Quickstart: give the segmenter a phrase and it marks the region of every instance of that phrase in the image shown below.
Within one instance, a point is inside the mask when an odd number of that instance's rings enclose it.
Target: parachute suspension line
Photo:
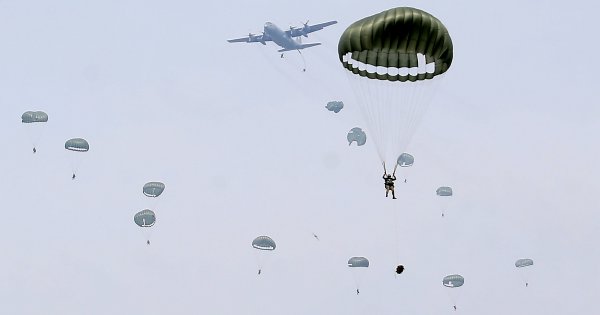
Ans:
[[[264,49],[260,49],[258,50],[262,53],[260,54],[273,66],[270,68],[273,68],[283,76],[287,78],[288,80],[293,82],[297,84],[298,83],[300,83],[297,80],[281,69],[279,65],[277,63],[273,62],[272,58],[266,54],[263,50]]]
[[[399,155],[405,150],[429,105],[436,87],[442,76],[438,76],[431,80],[421,80],[414,82],[409,81],[403,82],[394,82],[385,80],[371,79],[357,75],[345,68],[342,68],[346,75],[358,102],[363,117],[366,121],[368,131],[368,137],[374,142],[381,161],[395,162]],[[359,64],[358,71],[363,70],[363,66]]]
[[[393,134],[396,136],[392,142],[390,148],[392,155],[387,157],[396,159],[406,148],[421,121],[424,114],[428,109],[433,91],[435,90],[436,80],[423,80],[425,81],[409,82],[394,91],[398,94],[396,98],[399,104],[394,104],[393,100],[390,103],[397,109],[394,113],[395,117],[401,118],[400,123],[396,124],[397,131]],[[388,122],[390,125],[394,122]]]
[[[400,263],[400,227],[399,212],[401,207],[398,204],[397,208],[396,206],[391,207],[393,214],[392,218],[394,227],[394,236],[395,240],[394,245],[395,249],[394,250],[396,258],[396,263]],[[395,192],[398,196],[399,201],[402,202],[403,200],[400,195],[402,192],[402,190],[396,190]],[[393,174],[395,176],[398,164],[395,163]],[[394,272],[394,277],[397,278],[398,274]]]
[[[449,288],[445,291],[447,291],[448,296],[451,301],[451,303],[453,304],[453,308],[457,306],[457,302],[460,295],[460,291],[455,290],[459,288]]]
[[[426,82],[438,80],[427,80],[415,82],[393,82],[382,80],[370,79],[355,75],[351,71],[345,70],[349,81],[357,96],[362,114],[365,118],[371,139],[375,144],[381,161],[394,162],[407,146],[421,118],[427,109],[431,96],[431,90],[436,82]]]
[[[143,227],[139,229],[142,236],[148,245],[150,245],[150,240],[152,237],[153,227]]]
[[[254,250],[254,253],[257,265],[257,266],[258,273],[259,275],[262,269],[263,261],[261,258],[263,257],[259,256],[262,254]]]
[[[31,144],[33,148],[35,148],[39,147],[40,142],[44,135],[43,130],[44,126],[39,123],[30,123],[28,124],[23,124],[24,129],[25,129],[28,136],[29,141]]]
[[[385,162],[378,143],[378,136],[380,133],[381,126],[371,123],[371,117],[374,117],[374,110],[368,98],[369,93],[367,84],[361,85],[360,79],[366,80],[366,78],[358,77],[349,70],[345,68],[337,68],[344,73],[349,83],[355,98],[356,105],[358,106],[365,123],[366,123],[367,137],[367,141],[373,141],[381,162]]]
[[[417,83],[420,85],[414,87],[418,88],[413,92],[414,96],[413,99],[422,100],[421,105],[419,106],[414,106],[411,115],[414,118],[411,122],[411,126],[407,127],[416,130],[421,121],[421,118],[428,109],[432,99],[439,84],[443,77],[443,74],[434,80],[427,80]]]
[[[381,149],[380,140],[380,136],[382,133],[382,126],[377,124],[374,122],[376,113],[376,110],[369,96],[378,97],[377,93],[371,92],[369,82],[363,82],[368,79],[356,76],[351,72],[345,69],[344,70],[352,89],[356,96],[356,100],[366,124],[367,124],[366,129],[368,130],[367,139],[373,141],[377,150],[378,155],[381,161],[385,162]]]
[[[419,87],[426,82],[393,82],[369,79],[354,75],[347,70],[351,84],[359,99],[362,114],[366,120],[371,139],[375,142],[380,159],[389,163],[395,163],[398,157],[406,147],[421,117],[427,108],[426,104],[422,104],[418,98],[428,91]]]
[[[375,85],[369,82],[370,90],[375,92],[369,92],[371,96],[375,94],[375,104],[379,104],[388,105],[386,109],[385,106],[383,110],[376,111],[375,124],[380,127],[379,136],[383,145],[381,152],[381,160],[387,160],[386,155],[386,143],[385,139],[391,135],[392,137],[394,136],[392,130],[385,128],[385,124],[384,119],[386,119],[386,115],[394,116],[389,110],[389,94],[381,93],[380,89]]]
[[[303,67],[302,72],[306,72],[306,63],[304,58],[301,52],[301,50],[297,49],[299,50],[297,50],[301,58],[303,63]]]
[[[264,50],[265,49],[258,49],[263,57],[273,66],[271,68],[276,70],[280,74],[291,82],[294,82],[295,84],[299,84],[302,83],[298,81],[298,80],[282,69],[279,63],[273,61],[272,56],[266,54]]]
[[[258,50],[262,56],[280,76],[292,83],[291,86],[300,87],[308,86],[306,85],[307,80],[311,80],[311,82],[316,82],[319,84],[312,85],[311,89],[297,88],[293,90],[313,102],[320,102],[331,97],[332,90],[327,88],[327,82],[323,78],[316,75],[314,71],[310,72],[301,72],[305,75],[300,76],[296,75],[297,67],[301,67],[306,68],[306,64],[304,54],[299,54],[302,61],[303,65],[299,65],[299,61],[295,59],[295,55],[288,55],[289,58],[282,59],[278,58],[275,59],[273,55],[267,53],[263,47],[259,47]],[[336,69],[340,70],[337,66]]]
[[[401,260],[400,259],[400,229],[399,224],[400,226],[399,214],[400,206],[390,206],[391,212],[392,210],[392,215],[391,219],[393,220],[394,230],[394,244],[395,264],[399,264]],[[397,278],[398,274],[394,271],[394,277]],[[398,196],[400,202],[404,199]],[[396,191],[396,194],[400,194],[400,191]],[[396,204],[395,202],[390,204]]]

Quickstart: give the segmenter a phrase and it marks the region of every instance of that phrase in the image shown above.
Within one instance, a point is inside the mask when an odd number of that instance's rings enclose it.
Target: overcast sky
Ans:
[[[600,5],[594,1],[344,1],[169,1],[125,0],[83,1],[52,1],[4,0],[0,2],[0,145],[3,149],[0,167],[0,237],[0,314],[453,314],[452,301],[441,279],[455,273],[465,276],[465,286],[456,289],[459,314],[594,314],[600,283],[599,146],[598,71],[596,17]],[[365,125],[337,55],[338,36],[355,20],[398,6],[414,6],[433,14],[447,26],[454,45],[454,60],[407,150],[415,156],[415,165],[402,174],[409,182],[397,184],[398,200],[385,199],[379,162],[373,142],[349,147],[345,138],[350,128]],[[303,40],[324,44],[304,51],[307,73],[302,73],[303,60],[294,52],[281,59],[274,44],[229,44],[225,40],[261,32],[266,20],[285,28],[308,20],[313,23],[335,20],[340,22]],[[44,110],[50,115],[33,155],[30,130],[19,121],[26,110]],[[258,277],[256,252],[249,244],[258,235],[270,235],[278,245]],[[134,212],[151,207],[158,214],[149,245],[133,220]],[[371,263],[360,284],[361,294],[355,295],[355,284],[346,262],[350,256],[367,256]],[[166,183],[164,194],[154,201],[142,195],[142,185],[150,180]],[[89,153],[66,152],[63,142],[76,136],[89,140]],[[446,218],[439,217],[443,202],[435,195],[436,187],[452,186],[455,194],[447,204]],[[526,287],[513,261],[526,257],[534,259]],[[323,108],[329,100],[343,100],[346,106],[338,115]],[[77,180],[71,181],[71,164],[77,159]],[[398,278],[392,272],[398,263],[407,267]]]

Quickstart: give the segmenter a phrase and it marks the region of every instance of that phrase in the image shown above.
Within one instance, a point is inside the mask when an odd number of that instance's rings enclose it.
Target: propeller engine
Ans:
[[[265,32],[264,31],[262,32],[261,41],[260,39],[261,44],[266,45],[265,41],[264,40],[265,36]]]
[[[264,30],[261,37],[260,35],[260,39],[256,34],[249,33],[248,36],[248,40],[246,41],[250,42],[248,43],[258,41],[264,45],[266,45],[266,43],[264,40],[265,34]]]
[[[308,25],[309,21],[308,19],[305,23],[301,23],[303,24],[303,28],[302,26],[301,31],[302,36],[306,37],[306,38],[308,37],[308,33],[310,29],[310,26]]]

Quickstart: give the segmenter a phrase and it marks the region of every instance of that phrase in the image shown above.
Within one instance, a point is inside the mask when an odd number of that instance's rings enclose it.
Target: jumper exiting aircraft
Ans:
[[[272,41],[279,46],[283,48],[277,51],[280,52],[283,59],[283,52],[295,50],[299,51],[303,49],[319,45],[322,43],[312,43],[302,44],[300,40],[295,40],[294,38],[303,36],[308,38],[308,34],[322,29],[326,27],[337,23],[337,21],[330,21],[324,23],[309,25],[307,21],[302,27],[292,27],[291,25],[289,30],[284,31],[271,22],[265,22],[264,29],[261,35],[256,35],[251,33],[246,37],[228,40],[229,43],[241,42],[252,43],[259,42],[266,46],[266,41]]]

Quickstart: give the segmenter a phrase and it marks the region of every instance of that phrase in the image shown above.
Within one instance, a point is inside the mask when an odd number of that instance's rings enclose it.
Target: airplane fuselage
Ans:
[[[282,53],[288,51],[296,50],[299,52],[303,49],[320,45],[322,43],[303,43],[294,39],[297,37],[308,37],[308,34],[314,32],[318,31],[326,27],[337,23],[337,21],[330,21],[309,26],[308,21],[301,27],[292,27],[288,30],[282,30],[274,24],[270,22],[266,22],[263,29],[263,34],[255,35],[251,33],[246,37],[232,39],[226,40],[231,43],[238,43],[242,42],[251,43],[260,43],[264,45],[270,41],[281,47],[278,51]]]
[[[282,30],[274,24],[270,22],[266,22],[264,28],[264,33],[269,36],[274,43],[286,49],[292,50],[301,48],[300,47],[299,43],[290,36],[289,36]]]

